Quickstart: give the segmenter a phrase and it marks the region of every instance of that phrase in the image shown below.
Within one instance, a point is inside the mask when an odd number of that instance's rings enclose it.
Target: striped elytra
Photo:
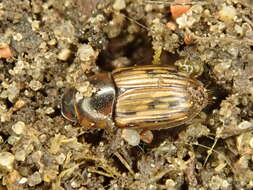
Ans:
[[[140,66],[136,67],[129,67],[116,69],[110,74],[103,74],[104,79],[100,77],[91,77],[90,82],[98,88],[97,92],[91,97],[77,100],[73,94],[74,90],[67,90],[62,99],[62,113],[67,119],[80,122],[84,127],[91,128],[106,128],[113,123],[118,127],[126,128],[161,129],[169,128],[181,125],[189,122],[207,105],[208,99],[208,94],[202,83],[196,79],[191,77],[188,73],[177,71],[174,67],[162,66]],[[103,82],[96,81],[103,80]]]

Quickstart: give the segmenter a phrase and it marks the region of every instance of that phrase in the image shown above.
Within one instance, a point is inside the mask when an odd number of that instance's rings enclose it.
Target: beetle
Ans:
[[[114,125],[119,128],[125,128],[149,130],[165,129],[175,127],[189,122],[205,108],[208,102],[208,94],[202,83],[185,72],[179,71],[174,67],[170,66],[164,66],[151,65],[147,66],[137,66],[118,68],[114,70],[110,73],[106,72],[100,73],[88,78],[90,84],[96,87],[97,91],[90,97],[81,97],[76,96],[78,91],[73,87],[67,89],[62,97],[61,108],[62,115],[67,119],[71,121],[78,122],[83,126],[89,129],[94,128],[100,128],[105,129]]]

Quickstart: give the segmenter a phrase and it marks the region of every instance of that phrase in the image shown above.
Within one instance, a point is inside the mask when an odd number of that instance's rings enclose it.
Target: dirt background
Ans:
[[[0,115],[0,189],[21,190],[32,189],[77,190],[106,189],[114,190],[129,189],[151,190],[170,189],[253,189],[253,119],[253,2],[249,0],[226,0],[192,1],[186,14],[176,19],[172,19],[171,8],[172,3],[168,1],[119,0],[0,0],[0,49],[10,48],[13,53],[5,58],[0,50]],[[154,142],[150,144],[142,143],[138,146],[132,147],[121,138],[121,130],[106,131],[102,130],[88,131],[79,125],[68,121],[61,116],[60,101],[65,88],[75,85],[80,80],[84,81],[89,76],[102,71],[109,71],[120,66],[151,64],[153,55],[159,57],[160,51],[162,64],[176,65],[179,70],[186,70],[203,82],[213,97],[209,104],[191,124],[168,130],[154,131]]]

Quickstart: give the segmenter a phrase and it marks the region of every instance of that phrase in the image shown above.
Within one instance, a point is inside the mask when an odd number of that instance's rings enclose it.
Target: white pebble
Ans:
[[[219,11],[219,16],[220,20],[225,21],[233,21],[235,19],[237,12],[236,14],[236,9],[234,7],[230,6],[223,5],[222,9]]]
[[[18,136],[13,135],[9,136],[7,140],[8,144],[13,145],[19,141],[21,137],[19,136]]]
[[[12,126],[12,130],[18,135],[25,133],[24,132],[25,127],[25,123],[21,121],[19,121]]]
[[[21,184],[25,184],[27,182],[27,178],[23,177],[19,180],[19,182],[17,183]]]
[[[245,121],[241,122],[238,126],[238,128],[242,129],[246,129],[251,128],[253,127],[253,123],[248,121]]]
[[[26,157],[26,151],[24,150],[19,150],[21,151],[17,151],[15,154],[15,159],[18,161],[25,161]]]
[[[119,11],[126,8],[126,5],[125,0],[115,0],[114,4],[113,5],[113,9]]]
[[[133,146],[137,146],[140,142],[140,136],[138,132],[136,130],[132,129],[123,129],[122,132],[122,138],[129,144]]]
[[[59,53],[58,56],[57,56],[59,60],[65,61],[69,58],[71,54],[71,50],[66,48],[62,49]]]
[[[85,62],[87,61],[96,60],[97,56],[98,56],[98,52],[93,49],[92,46],[91,46],[87,44],[85,44],[81,45],[78,49],[77,54],[80,59],[80,60]]]
[[[28,181],[28,185],[32,187],[37,185],[41,183],[42,181],[42,179],[40,173],[37,171],[35,172],[30,176],[29,175]]]
[[[13,154],[12,154],[8,152],[1,152],[0,155],[0,168],[6,170],[11,171],[13,168],[13,164],[15,159]]]
[[[31,80],[33,81],[30,81],[29,86],[32,90],[36,91],[40,89],[41,87],[42,89],[42,85],[39,81],[35,80]]]

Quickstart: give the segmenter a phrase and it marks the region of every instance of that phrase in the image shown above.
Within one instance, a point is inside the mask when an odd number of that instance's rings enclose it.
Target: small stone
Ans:
[[[128,144],[132,145],[133,146],[137,146],[140,142],[140,136],[138,132],[136,130],[132,129],[124,129],[122,130],[122,134],[121,136],[124,140],[128,142]]]
[[[11,49],[9,45],[5,45],[7,46],[0,48],[0,58],[8,58],[13,56],[12,51],[11,53]]]
[[[75,40],[75,32],[76,34],[75,28],[72,23],[71,21],[62,21],[60,24],[55,26],[54,28],[54,32],[55,36],[58,41],[62,41],[63,40],[69,43],[73,43]]]
[[[48,41],[48,45],[52,46],[56,45],[57,42],[56,39],[50,39],[52,40]]]
[[[78,82],[75,86],[75,88],[79,91],[77,92],[84,93],[89,90],[88,89],[88,88],[90,84],[88,81],[84,81],[86,82],[79,83]]]
[[[69,58],[71,54],[71,50],[66,48],[62,49],[59,53],[58,56],[57,56],[59,60],[65,61]]]
[[[248,121],[245,121],[241,122],[238,126],[238,128],[242,129],[246,129],[251,128],[253,127],[253,123]]]
[[[15,154],[15,159],[18,161],[25,161],[26,155],[26,151],[24,150],[19,150],[21,151],[17,151]]]
[[[38,81],[36,80],[32,80],[31,82],[30,80],[29,86],[32,90],[37,91],[41,88],[42,88],[42,84]]]
[[[51,114],[55,112],[55,110],[51,107],[49,107],[45,109],[45,114]]]
[[[175,181],[171,179],[167,179],[165,183],[166,187],[168,187],[170,189],[174,189],[176,186],[176,182]]]
[[[243,29],[240,25],[236,24],[235,24],[234,28],[238,35],[239,34],[241,36],[242,36],[244,31],[243,30]]]
[[[170,9],[172,16],[173,19],[176,19],[188,11],[191,7],[190,5],[172,5],[171,4]],[[174,2],[179,3],[184,3],[191,2],[191,0],[174,0]]]
[[[17,123],[12,126],[12,130],[18,135],[23,134],[25,129],[25,123],[21,121],[18,121]]]
[[[36,21],[32,21],[31,24],[32,30],[35,31],[39,30],[40,26],[40,21],[34,20]]]
[[[81,45],[78,49],[78,50],[77,54],[80,59],[80,60],[85,62],[94,60],[95,61],[98,55],[98,52],[93,49],[92,46],[91,46],[87,44],[85,44]]]
[[[23,75],[25,72],[25,70],[30,68],[30,66],[28,62],[23,61],[19,60],[18,62],[17,60],[15,67],[11,70],[9,71],[11,75]]]
[[[175,20],[177,21],[176,22],[179,26],[179,28],[185,28],[190,27],[195,23],[195,19],[191,17],[188,17],[187,15],[183,15]]]
[[[13,145],[19,141],[20,139],[20,137],[12,135],[10,136],[9,136],[7,140],[8,144]]]
[[[219,14],[219,19],[223,21],[233,21],[236,16],[237,12],[236,14],[236,9],[234,7],[230,6],[223,5],[222,9],[220,10],[218,14]]]
[[[76,181],[72,181],[71,184],[72,187],[75,188],[79,188],[80,186],[80,184]]]
[[[20,84],[15,82],[12,82],[9,86],[7,90],[7,93],[9,101],[14,102],[18,95],[19,95],[20,91]]]
[[[129,66],[131,63],[131,61],[126,57],[118,57],[117,59],[113,60],[111,64],[116,68]]]
[[[15,159],[14,155],[8,152],[1,152],[0,155],[0,168],[5,170],[10,171],[13,169],[13,164]]]
[[[0,143],[1,145],[4,141],[2,136],[0,136]]]
[[[19,182],[17,183],[21,184],[25,184],[27,182],[27,178],[23,177],[19,180]]]
[[[167,22],[166,24],[167,28],[173,31],[175,31],[177,27],[175,23],[173,22]]]
[[[31,156],[32,159],[34,163],[39,163],[43,154],[43,152],[41,151],[35,151],[37,152],[33,152]]]
[[[42,181],[40,173],[37,171],[33,173],[28,179],[28,185],[32,187],[41,183]]]
[[[153,133],[149,130],[144,130],[140,133],[140,137],[143,142],[147,143],[151,143],[153,139]]]
[[[43,134],[39,136],[39,138],[41,142],[41,143],[46,142],[47,139],[47,135],[45,134]]]
[[[16,111],[20,109],[26,105],[26,102],[22,100],[18,100],[15,104],[14,107],[14,111]]]
[[[125,0],[115,0],[114,4],[113,5],[113,9],[117,10],[118,11],[119,11],[126,8],[126,5]]]
[[[64,162],[66,158],[66,155],[62,153],[60,155],[56,157],[56,160],[58,164],[62,165]]]
[[[230,186],[231,188],[231,186],[227,180],[220,177],[221,176],[216,175],[214,177],[213,175],[209,183],[209,187],[214,190],[223,189],[229,189]]]
[[[21,41],[23,38],[22,34],[20,33],[15,33],[17,34],[13,34],[13,39],[17,41]]]

